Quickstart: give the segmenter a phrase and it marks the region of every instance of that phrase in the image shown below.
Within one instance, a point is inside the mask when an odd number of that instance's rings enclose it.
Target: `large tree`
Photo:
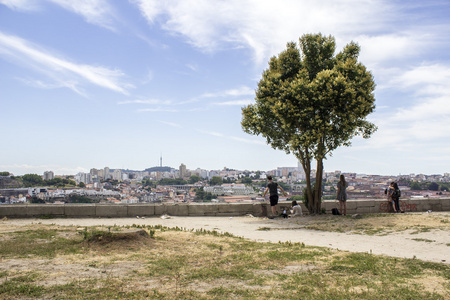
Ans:
[[[340,146],[350,146],[353,137],[359,134],[368,139],[376,129],[375,125],[367,121],[366,117],[375,109],[374,89],[375,85],[372,74],[357,60],[361,48],[354,42],[349,43],[342,51],[335,55],[335,39],[331,36],[326,37],[320,34],[307,34],[300,38],[299,49],[294,41],[287,44],[287,49],[270,59],[269,68],[264,71],[256,92],[255,103],[242,108],[242,127],[245,132],[256,135],[262,135],[273,148],[283,150],[288,154],[293,153],[300,161],[306,174],[308,209],[311,213],[320,213],[323,170],[323,160]],[[317,162],[315,186],[311,185],[311,163],[313,159]]]

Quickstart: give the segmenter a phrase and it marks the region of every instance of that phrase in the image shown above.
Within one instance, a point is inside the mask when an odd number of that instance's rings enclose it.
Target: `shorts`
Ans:
[[[276,206],[278,203],[278,195],[270,195],[269,200],[270,198],[270,205],[272,206]]]

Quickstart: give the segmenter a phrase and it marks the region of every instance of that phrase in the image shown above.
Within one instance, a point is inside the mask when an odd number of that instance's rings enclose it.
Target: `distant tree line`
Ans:
[[[12,179],[16,180],[21,187],[25,187],[48,186],[52,186],[61,187],[72,186],[76,186],[76,182],[74,180],[63,178],[54,178],[50,180],[44,180],[41,175],[33,174],[26,174],[22,176],[11,176]]]
[[[441,183],[433,182],[426,182],[410,181],[409,184],[411,190],[421,190],[440,191],[449,191],[450,187],[450,183],[446,182],[439,182]]]

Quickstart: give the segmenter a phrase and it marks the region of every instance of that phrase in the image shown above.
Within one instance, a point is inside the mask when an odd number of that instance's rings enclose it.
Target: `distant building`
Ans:
[[[186,165],[185,165],[182,163],[179,168],[179,172],[180,178],[184,178],[187,174],[187,172]]]
[[[54,179],[54,172],[52,171],[45,171],[44,174],[43,179],[46,180],[50,180]]]
[[[254,189],[252,187],[246,186],[243,184],[224,184],[220,186],[214,186],[204,187],[204,191],[210,193],[214,195],[250,195],[255,193]]]
[[[122,181],[122,171],[119,169],[115,169],[112,174],[112,178],[113,180]]]
[[[87,184],[91,184],[92,182],[92,178],[90,173],[83,173],[81,172],[75,175],[75,181],[78,183],[83,182],[81,183]]]
[[[110,177],[110,171],[109,167],[105,167],[104,169],[104,173],[103,176],[105,180],[108,180]]]

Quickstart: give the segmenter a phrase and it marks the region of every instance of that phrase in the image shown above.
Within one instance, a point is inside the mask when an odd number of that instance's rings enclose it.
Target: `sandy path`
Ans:
[[[307,245],[328,247],[346,251],[372,253],[404,258],[415,258],[427,261],[450,263],[450,241],[449,231],[433,230],[412,235],[407,230],[382,236],[376,236],[309,230],[303,228],[289,219],[278,219],[272,220],[265,218],[243,217],[173,217],[165,219],[155,217],[142,219],[132,218],[88,219],[10,219],[0,223],[6,225],[22,226],[39,223],[44,224],[87,226],[101,225],[110,226],[116,225],[120,226],[137,224],[142,225],[161,225],[169,227],[177,226],[188,229],[195,229],[216,230],[220,232],[228,232],[234,235],[257,241],[272,242],[302,242]],[[270,228],[270,230],[259,230],[262,228]]]

